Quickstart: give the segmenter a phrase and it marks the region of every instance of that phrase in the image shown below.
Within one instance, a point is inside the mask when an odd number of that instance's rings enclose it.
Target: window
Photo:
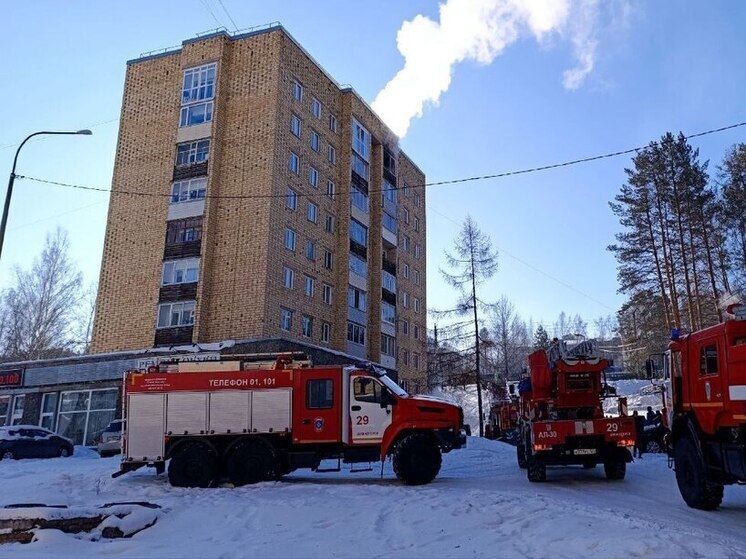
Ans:
[[[416,270],[413,270],[414,283],[419,286],[420,284],[420,275],[419,271],[415,269]]]
[[[401,189],[400,189],[404,198],[408,198],[409,196],[409,187],[405,184],[407,183],[403,183],[403,185]]]
[[[392,293],[396,293],[396,277],[389,273],[384,270],[382,273],[382,287],[388,291]]]
[[[23,419],[25,404],[25,395],[14,395],[13,405],[10,425],[19,425],[23,424]]]
[[[205,177],[174,182],[172,186],[171,197],[171,202],[172,204],[204,199],[206,195],[207,178]]]
[[[177,145],[177,149],[176,166],[186,166],[202,162],[207,160],[209,156],[210,139],[196,141],[183,143]]]
[[[408,225],[410,221],[409,210],[406,208],[404,208],[403,211],[403,215],[404,223]]]
[[[185,70],[183,75],[182,98],[182,105],[205,100],[212,99],[214,95],[216,72],[216,63],[209,64]]]
[[[369,211],[368,206],[368,196],[354,185],[351,185],[350,196],[351,194],[351,203],[356,207],[366,213]]]
[[[415,313],[419,313],[420,309],[419,300],[418,298],[414,298],[414,309]]]
[[[179,126],[183,127],[212,121],[214,90],[215,92],[216,63],[214,63],[184,70],[183,79],[180,119]]]
[[[286,207],[294,212],[297,208],[297,201],[298,195],[296,191],[289,187],[288,186]]]
[[[414,197],[414,205],[415,207],[419,207],[420,205],[421,198],[419,194],[415,194]]]
[[[291,116],[291,132],[300,139],[301,136],[301,120],[297,115],[293,114]]]
[[[400,322],[401,330],[402,334],[407,335],[409,334],[409,322],[406,320],[401,320]]]
[[[0,396],[0,426],[5,426],[7,422],[8,414],[9,414],[11,397],[9,396]]]
[[[381,353],[388,356],[392,357],[396,357],[396,347],[395,338],[391,336],[385,334],[381,334]]]
[[[311,298],[314,296],[315,288],[315,279],[305,274],[304,279],[304,292],[306,296]]]
[[[293,152],[290,152],[289,159],[289,170],[294,174],[299,174],[299,159],[298,155]]]
[[[333,379],[311,379],[306,382],[306,409],[332,409],[334,400],[333,395]]]
[[[164,262],[162,272],[162,286],[177,284],[193,283],[198,281],[199,271],[199,258],[191,258],[182,260],[168,261]]]
[[[200,241],[202,232],[202,217],[171,221],[167,223],[166,245],[172,245],[195,241]]]
[[[190,326],[194,324],[195,301],[185,301],[187,302],[169,303],[164,303],[159,305],[158,312],[158,317],[157,328],[166,328],[186,326]]]
[[[324,249],[324,268],[330,270],[334,269],[333,268],[333,257],[332,252],[327,249]]]
[[[410,251],[410,247],[411,243],[410,238],[406,235],[404,235],[404,249],[406,253],[409,253]]]
[[[415,370],[419,370],[420,362],[420,355],[417,353],[413,353],[412,358],[413,356],[413,366]]]
[[[357,174],[367,181],[369,178],[369,164],[360,156],[354,152],[352,154],[352,170]]]
[[[41,409],[40,421],[39,425],[44,428],[53,431],[55,430],[56,417],[58,397],[58,393],[45,393],[43,395]],[[3,424],[1,416],[0,418],[0,425]]]
[[[402,305],[404,308],[408,308],[409,306],[409,295],[406,291],[402,293]]]
[[[285,228],[284,237],[284,244],[285,248],[290,249],[288,250],[295,251],[296,235],[295,231],[289,228]]]
[[[332,286],[327,284],[322,284],[322,299],[325,304],[332,305]]]
[[[285,331],[290,331],[292,328],[293,311],[289,310],[290,309],[281,308],[280,328]]]
[[[354,322],[348,321],[347,324],[347,340],[353,343],[360,345],[365,345],[365,334],[366,328],[359,324]]]
[[[383,156],[383,164],[384,170],[389,171],[392,175],[396,175],[396,157],[388,148],[384,147]]]
[[[307,315],[302,315],[302,336],[307,338],[311,338],[313,334],[313,318]]]
[[[367,228],[355,219],[351,219],[350,224],[350,237],[352,240],[365,247],[367,247]]]
[[[352,286],[348,286],[348,306],[364,312],[366,311],[366,300],[367,296],[366,292]]]
[[[414,230],[417,232],[419,232],[419,219],[420,218],[416,217],[414,219]]]
[[[416,259],[419,259],[420,257],[420,248],[419,244],[415,243],[414,248],[414,255]]]
[[[292,289],[294,282],[294,272],[291,268],[287,267],[283,267],[283,286],[288,289]]]
[[[56,431],[61,435],[72,439],[74,444],[92,446],[95,440],[115,417],[118,398],[118,389],[108,389],[62,392],[60,396],[59,414]]]
[[[363,277],[367,277],[367,262],[363,260],[354,254],[349,254],[349,270],[359,276]]]
[[[355,119],[353,119],[353,131],[352,148],[364,161],[369,162],[370,148],[371,139],[370,134],[365,127],[364,127]]]
[[[388,180],[384,179],[383,181],[382,198],[383,203],[389,202],[395,204],[397,200],[396,189]]]
[[[312,202],[308,202],[307,211],[307,217],[308,221],[315,223],[317,222],[318,206]]]
[[[331,214],[327,214],[325,220],[325,231],[328,233],[334,233],[334,218]]]
[[[700,353],[700,375],[717,374],[718,372],[718,362],[717,345],[713,344],[702,347]]]
[[[336,133],[337,131],[337,119],[335,115],[331,114],[329,116],[329,128],[332,132]]]
[[[321,104],[316,98],[312,98],[311,103],[311,111],[312,115],[318,119],[322,118],[321,117]]]
[[[331,180],[327,180],[326,187],[326,193],[327,197],[333,200],[334,200],[336,193],[336,188],[335,183]]]
[[[369,377],[358,376],[354,378],[353,385],[353,393],[356,401],[370,403],[377,403],[379,404],[383,402],[382,389],[382,385],[377,381]]]
[[[409,265],[406,263],[404,263],[403,268],[403,277],[406,279],[408,279],[410,274],[409,271],[410,273]]]
[[[310,134],[310,146],[313,151],[318,152],[320,151],[320,140],[319,135],[316,131],[312,130]]]
[[[381,321],[391,324],[396,324],[396,310],[395,306],[388,303],[382,300],[381,305]]]
[[[297,101],[302,101],[303,93],[303,87],[299,82],[294,80],[293,83],[293,98]]]
[[[397,220],[387,212],[382,212],[382,224],[384,228],[395,234],[396,234],[397,230]]]
[[[328,160],[332,165],[336,164],[336,151],[335,147],[330,144],[329,146],[328,144],[327,154]]]
[[[414,324],[413,329],[413,336],[415,339],[419,339],[419,326],[416,324]]]
[[[308,260],[315,261],[315,243],[314,241],[309,239],[306,244],[305,251],[305,255]]]
[[[322,322],[321,325],[321,341],[327,343],[330,341],[330,333],[331,327],[330,323],[326,322]]]
[[[309,184],[314,188],[318,188],[318,171],[313,166],[309,166]]]
[[[404,365],[408,365],[409,363],[409,351],[407,350],[402,350],[402,364]]]

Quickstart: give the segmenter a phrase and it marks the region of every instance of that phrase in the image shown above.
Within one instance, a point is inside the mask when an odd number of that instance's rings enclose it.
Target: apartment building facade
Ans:
[[[422,387],[426,368],[425,175],[398,147],[396,138],[353,89],[340,87],[280,25],[237,35],[219,32],[183,42],[180,49],[143,57],[128,62],[92,346],[97,353],[238,339],[284,337],[371,360],[398,371],[401,379]]]

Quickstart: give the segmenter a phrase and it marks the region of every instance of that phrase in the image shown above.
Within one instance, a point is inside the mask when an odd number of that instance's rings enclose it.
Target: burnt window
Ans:
[[[193,241],[200,241],[202,233],[202,217],[178,220],[168,222],[166,240],[166,245],[173,245]]]
[[[714,344],[702,347],[700,351],[700,375],[717,374],[718,372],[718,365],[717,346]]]
[[[307,409],[329,409],[333,407],[333,379],[313,379],[306,382],[306,405]]]

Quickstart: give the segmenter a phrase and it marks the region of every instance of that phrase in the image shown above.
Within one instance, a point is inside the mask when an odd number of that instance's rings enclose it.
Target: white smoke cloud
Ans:
[[[448,0],[439,6],[439,22],[420,15],[403,23],[397,34],[397,46],[404,59],[404,66],[378,94],[372,105],[374,109],[397,135],[404,137],[413,118],[421,117],[426,105],[437,105],[441,96],[450,86],[454,66],[468,59],[487,66],[510,45],[525,36],[533,36],[538,42],[553,34],[570,38],[578,65],[564,72],[563,84],[568,89],[577,89],[594,67],[597,44],[595,37],[599,6],[597,0]]]

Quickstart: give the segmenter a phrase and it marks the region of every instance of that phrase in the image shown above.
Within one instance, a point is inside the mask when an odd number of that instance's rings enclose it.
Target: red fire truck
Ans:
[[[586,340],[569,349],[566,342],[555,340],[548,350],[538,350],[529,356],[530,377],[519,383],[520,405],[520,436],[517,448],[518,466],[527,469],[528,480],[534,482],[545,481],[547,465],[580,465],[590,469],[602,462],[608,479],[624,479],[626,472],[626,463],[633,461],[629,448],[634,445],[636,435],[634,420],[628,417],[605,418],[601,401],[605,392],[601,374],[609,365],[608,361],[598,357],[595,340]]]
[[[431,482],[440,470],[442,453],[465,446],[466,438],[461,407],[429,397],[411,396],[375,366],[334,366],[316,367],[283,354],[275,359],[258,363],[255,356],[244,360],[198,363],[178,362],[153,366],[147,371],[132,371],[125,373],[123,397],[126,422],[121,467],[115,476],[148,465],[163,473],[167,459],[169,481],[173,486],[208,487],[226,478],[236,486],[280,477],[300,467],[320,471],[321,460],[336,459],[338,471],[342,465],[381,461],[390,455],[397,478],[412,486]]]
[[[746,483],[746,305],[731,305],[727,311],[735,318],[709,328],[686,335],[679,335],[675,331],[665,356],[663,368],[666,390],[666,410],[670,415],[671,449],[678,487],[685,502],[691,507],[707,510],[715,509],[721,504],[725,485]]]

